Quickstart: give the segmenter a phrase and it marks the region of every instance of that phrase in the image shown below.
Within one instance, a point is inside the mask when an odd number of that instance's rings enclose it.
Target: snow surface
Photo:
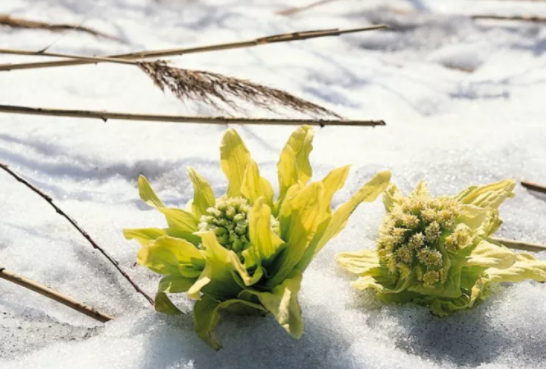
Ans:
[[[544,107],[546,88],[546,26],[520,22],[470,21],[468,14],[546,15],[546,4],[540,2],[412,0],[372,1],[342,0],[286,18],[274,12],[305,1],[184,0],[1,0],[0,12],[39,20],[79,23],[121,36],[122,44],[79,34],[60,36],[42,31],[0,29],[1,47],[40,49],[55,41],[53,51],[97,55],[238,40],[289,31],[389,23],[392,30],[302,42],[172,58],[180,66],[226,73],[284,89],[334,109],[348,117],[387,120],[387,128],[326,128],[317,130],[312,160],[317,178],[336,166],[352,163],[354,168],[345,189],[334,199],[338,205],[378,170],[391,169],[394,181],[406,191],[425,178],[435,194],[454,193],[471,184],[483,184],[510,177],[546,183],[546,136]],[[300,342],[289,337],[272,318],[226,317],[217,330],[225,348],[216,354],[194,335],[190,314],[175,319],[157,314],[72,227],[40,198],[5,174],[0,172],[0,260],[3,267],[43,283],[117,317],[115,321],[102,325],[22,288],[0,281],[0,368],[136,368],[471,368],[545,368],[546,354],[546,285],[528,282],[498,287],[493,297],[475,309],[442,319],[431,316],[425,308],[413,306],[382,306],[372,293],[354,292],[348,285],[350,278],[335,265],[332,257],[337,251],[372,248],[384,211],[380,202],[360,207],[343,233],[328,245],[306,273],[300,297],[306,328]],[[0,115],[0,159],[48,193],[92,235],[152,295],[159,277],[134,264],[137,244],[123,240],[121,228],[162,226],[164,219],[139,201],[136,185],[137,174],[144,173],[169,205],[183,206],[193,195],[185,167],[192,165],[210,180],[219,194],[227,187],[219,166],[218,146],[225,126],[160,124],[4,115]],[[0,77],[0,104],[175,114],[215,114],[211,108],[183,104],[155,89],[145,74],[128,66],[98,65],[2,73]],[[546,244],[546,198],[517,187],[517,196],[500,209],[505,221],[500,236]],[[268,127],[237,127],[267,177],[274,182],[277,157],[292,128]],[[1,56],[0,63],[31,60],[25,57]],[[182,297],[180,307],[189,312],[192,304]],[[250,110],[252,116],[264,116],[264,112]]]

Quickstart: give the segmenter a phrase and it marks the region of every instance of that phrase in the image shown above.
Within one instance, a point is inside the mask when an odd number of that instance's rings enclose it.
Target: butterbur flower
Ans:
[[[346,270],[360,276],[350,284],[358,290],[374,289],[381,300],[386,303],[395,302],[399,303],[412,302],[428,306],[434,315],[446,316],[458,310],[471,308],[476,303],[487,298],[489,288],[492,283],[517,282],[528,279],[546,282],[546,262],[536,260],[532,255],[525,253],[515,253],[490,238],[501,225],[498,208],[506,198],[513,197],[514,181],[507,180],[484,186],[471,186],[455,196],[431,197],[425,183],[421,182],[407,198],[392,183],[384,194],[384,204],[388,214],[380,228],[376,251],[366,250],[336,254],[336,261]]]
[[[196,301],[193,312],[195,330],[199,337],[214,349],[222,347],[214,335],[214,329],[220,318],[220,312],[225,311],[238,314],[271,313],[282,327],[295,338],[299,338],[304,330],[298,298],[298,294],[305,269],[321,249],[344,228],[351,214],[361,202],[373,201],[385,190],[390,179],[390,172],[380,172],[346,203],[333,212],[331,202],[335,192],[342,188],[349,172],[349,165],[331,171],[322,181],[309,183],[313,172],[308,158],[312,149],[313,129],[303,125],[292,134],[281,154],[278,166],[279,194],[275,202],[271,183],[261,176],[258,167],[237,132],[231,128],[225,133],[221,146],[221,167],[229,182],[226,195],[216,199],[210,184],[192,168],[188,170],[194,189],[194,200],[184,209],[166,207],[156,195],[145,177],[139,177],[140,198],[166,216],[168,228],[131,229],[124,231],[126,238],[138,240],[142,246],[138,253],[138,263],[162,275],[155,301],[157,311],[173,314],[180,313],[168,297],[168,293],[185,293]]]

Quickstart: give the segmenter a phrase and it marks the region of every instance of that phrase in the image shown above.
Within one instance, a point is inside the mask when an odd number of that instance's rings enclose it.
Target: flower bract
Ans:
[[[137,240],[141,245],[138,255],[138,263],[163,276],[160,281],[155,303],[156,310],[170,314],[180,313],[167,294],[184,293],[196,301],[193,314],[195,330],[199,337],[214,349],[222,347],[213,332],[222,311],[240,314],[271,313],[282,327],[293,337],[299,338],[304,330],[298,296],[304,271],[320,250],[346,226],[349,217],[360,203],[373,201],[387,188],[390,178],[390,172],[380,172],[361,188],[344,204],[335,211],[331,210],[331,202],[335,193],[343,187],[349,172],[349,165],[332,170],[323,180],[311,182],[312,172],[309,156],[312,150],[313,128],[303,125],[293,133],[281,153],[278,165],[278,195],[275,200],[274,190],[269,181],[261,176],[259,169],[241,138],[233,128],[226,131],[221,144],[221,167],[228,180],[227,193],[217,198],[210,184],[193,169],[188,170],[194,189],[194,198],[185,209],[166,206],[155,193],[145,177],[141,176],[138,182],[141,199],[165,215],[168,228],[124,229],[125,238]]]

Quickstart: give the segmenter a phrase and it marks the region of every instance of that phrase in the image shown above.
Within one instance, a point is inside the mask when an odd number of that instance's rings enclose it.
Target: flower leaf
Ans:
[[[492,268],[505,269],[511,267],[516,261],[516,254],[504,246],[499,246],[482,239],[472,251],[465,262],[465,266],[475,266],[487,268]]]
[[[190,178],[192,182],[194,190],[194,198],[192,204],[192,211],[195,217],[198,219],[203,215],[205,215],[208,208],[215,206],[215,198],[214,193],[209,183],[193,168],[189,167],[188,169]]]
[[[243,179],[241,189],[241,193],[252,205],[258,198],[263,197],[266,204],[272,207],[274,194],[272,187],[268,180],[260,176],[259,168],[254,160],[250,159],[246,168]]]
[[[486,271],[487,281],[498,283],[505,282],[520,282],[527,279],[532,279],[541,282],[546,282],[546,261],[538,260],[528,253],[517,253],[515,264],[505,269],[490,268]]]
[[[469,204],[485,208],[498,208],[507,197],[514,197],[513,191],[516,184],[514,180],[504,180],[499,182],[482,186],[472,186],[464,190],[460,193],[456,197],[461,204]]]
[[[250,160],[250,153],[239,135],[234,129],[229,129],[224,135],[221,145],[221,166],[229,182],[227,193],[228,197],[236,197],[241,195],[241,186],[243,182],[245,171]]]
[[[172,302],[166,294],[162,292],[158,292],[155,297],[154,303],[154,307],[156,311],[169,315],[178,315],[182,313]]]

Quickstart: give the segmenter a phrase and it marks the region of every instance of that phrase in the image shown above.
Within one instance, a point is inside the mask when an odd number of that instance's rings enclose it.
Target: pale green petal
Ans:
[[[483,186],[472,186],[464,190],[460,193],[456,197],[459,202],[463,204],[469,204],[485,208],[498,208],[507,197],[514,197],[514,190],[516,183],[512,180],[504,180],[499,182]]]
[[[365,290],[369,288],[371,288],[375,290],[379,293],[381,293],[385,292],[385,287],[379,283],[378,283],[374,277],[370,276],[362,276],[364,277],[360,277],[356,280],[351,282],[350,285],[354,288],[360,290]]]
[[[137,259],[138,263],[160,274],[169,275],[182,275],[190,278],[197,277],[203,269],[205,264],[204,258],[198,249],[192,244],[182,239],[173,238],[164,236],[159,238],[151,245],[147,247],[142,247],[137,254]]]
[[[341,267],[351,273],[358,274],[368,273],[371,269],[375,268],[380,267],[380,262],[378,257],[377,252],[369,250],[362,250],[355,252],[345,252],[339,253],[335,255],[335,259]]]
[[[159,283],[158,292],[169,293],[183,293],[188,291],[195,282],[197,278],[190,278],[179,275],[168,275],[163,277],[162,277]]]
[[[253,204],[258,198],[263,197],[265,201],[269,206],[273,206],[273,200],[274,194],[270,183],[264,178],[260,177],[260,174],[258,166],[254,160],[250,159],[246,168],[241,188],[241,194]]]
[[[267,261],[276,254],[284,241],[271,230],[271,211],[268,205],[264,204],[263,198],[259,198],[255,203],[249,214],[249,234],[252,245],[247,251],[248,254],[252,254],[253,261]]]
[[[320,182],[316,182],[307,186],[302,190],[298,192],[296,196],[290,200],[284,201],[290,201],[290,205],[281,210],[279,217],[281,232],[281,237],[288,245],[279,256],[279,261],[272,272],[272,276],[266,283],[267,287],[271,288],[282,282],[292,271],[301,259],[313,237],[318,226],[319,212],[323,198],[323,184]]]
[[[138,180],[139,192],[141,199],[145,202],[150,206],[155,208],[164,207],[164,205],[158,197],[148,181],[144,175],[140,175]]]
[[[269,292],[262,292],[247,290],[251,293],[257,296],[263,306],[270,312],[271,312],[280,325],[291,335],[296,338],[300,338],[303,332],[303,323],[301,315],[301,310],[297,298],[300,288],[303,275],[299,272],[294,272],[282,283],[274,288]]]
[[[158,292],[155,297],[154,303],[154,307],[156,311],[169,315],[178,315],[182,313],[172,302],[166,294],[162,292]]]
[[[314,129],[310,126],[305,125],[298,128],[290,137],[280,156],[280,159],[277,166],[278,170],[279,186],[279,199],[283,199],[289,188],[298,182],[305,185],[312,176],[312,168],[309,159],[309,155],[313,148],[312,143],[314,135]]]
[[[486,270],[487,281],[498,283],[505,282],[520,282],[527,279],[532,279],[541,282],[546,282],[546,261],[536,259],[531,255],[527,253],[517,253],[516,262],[510,267],[506,269],[498,269],[494,268]]]
[[[412,197],[422,197],[420,196],[428,197],[431,195],[430,194],[427,183],[423,180],[418,183],[418,184],[415,189],[411,192],[409,196]]]
[[[390,213],[394,206],[394,205],[404,198],[403,194],[401,192],[395,184],[390,184],[385,191],[383,195],[383,201],[386,211]]]
[[[490,211],[489,209],[485,209],[477,206],[471,205],[460,205],[460,214],[458,218],[458,221],[463,223],[473,230],[480,228],[486,220]]]
[[[194,197],[191,205],[192,207],[192,211],[196,219],[200,219],[201,216],[206,214],[206,210],[211,207],[214,207],[215,203],[215,197],[212,188],[208,182],[193,168],[189,167],[188,169],[191,180],[193,184],[194,192]]]
[[[233,129],[228,129],[224,135],[221,145],[221,166],[229,182],[227,193],[228,197],[236,197],[241,195],[241,186],[243,182],[245,170],[250,160],[250,154],[246,146],[237,132]]]
[[[233,299],[221,302],[206,294],[202,299],[196,302],[193,313],[194,328],[198,336],[208,345],[215,350],[220,350],[222,346],[216,337],[214,330],[220,319],[220,310],[230,309],[234,305],[244,305],[244,306],[259,310],[263,310],[262,306],[238,299]]]
[[[134,239],[138,241],[142,246],[148,246],[159,237],[166,236],[168,235],[168,231],[164,229],[154,228],[142,228],[140,229],[124,229],[123,232],[125,238],[129,240]]]
[[[487,268],[496,268],[503,269],[511,267],[516,261],[516,254],[507,248],[502,246],[498,246],[483,240],[478,243],[478,244],[472,251],[470,255],[465,262],[465,266],[475,266]]]
[[[387,187],[389,183],[391,174],[388,170],[377,174],[369,182],[362,186],[359,190],[349,201],[342,205],[335,211],[331,220],[318,243],[314,252],[314,256],[333,238],[343,230],[347,223],[350,216],[362,202],[373,202]]]
[[[229,298],[238,294],[241,289],[234,278],[233,272],[235,271],[230,254],[234,253],[228,250],[220,245],[214,233],[213,231],[200,233],[205,251],[206,265],[194,288],[193,285],[187,295],[195,299],[199,291],[212,295],[217,298]]]

